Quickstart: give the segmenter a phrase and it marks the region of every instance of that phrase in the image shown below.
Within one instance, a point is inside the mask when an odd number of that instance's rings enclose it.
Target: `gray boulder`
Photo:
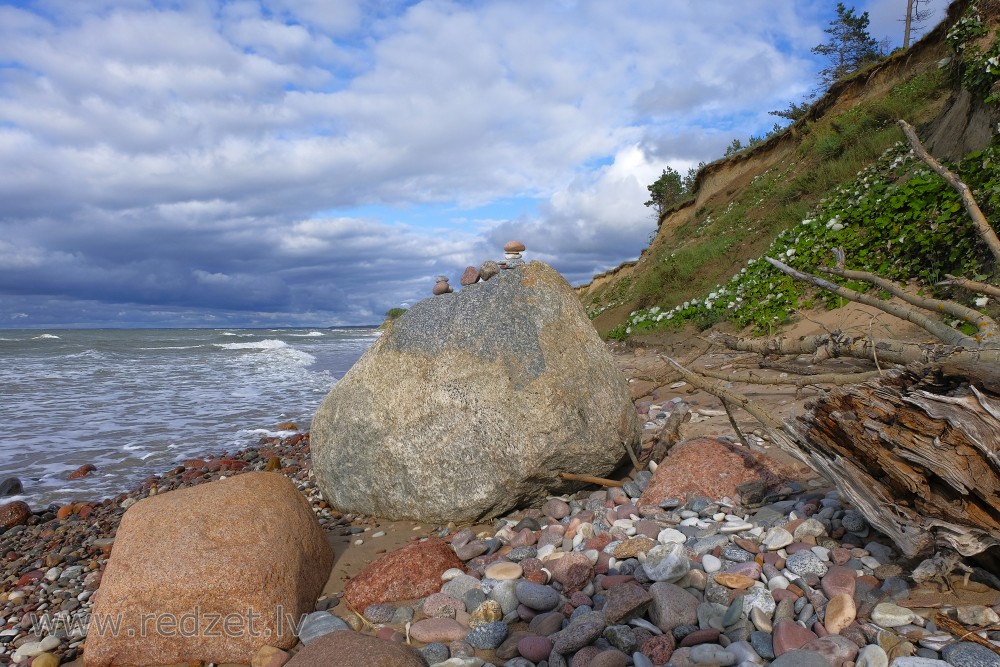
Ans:
[[[538,261],[502,272],[492,280],[419,302],[396,320],[327,395],[311,422],[311,450],[315,473],[325,497],[337,510],[395,519],[406,518],[429,522],[474,521],[500,516],[513,508],[571,488],[557,473],[608,475],[626,456],[625,443],[637,447],[641,431],[625,379],[589,321],[573,290],[554,269]]]

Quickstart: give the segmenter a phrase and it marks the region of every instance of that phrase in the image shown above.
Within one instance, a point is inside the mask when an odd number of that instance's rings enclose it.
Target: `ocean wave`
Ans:
[[[50,334],[41,334],[32,338],[34,339],[32,340],[49,339],[59,339],[60,337],[56,335]]]
[[[205,345],[191,345],[187,346],[166,346],[144,347],[140,347],[136,349],[148,351],[163,350],[172,350],[195,349],[203,347]]]
[[[297,334],[293,333],[288,335],[295,337],[321,337],[325,335],[324,333],[317,331],[312,331],[302,334]]]
[[[261,341],[246,342],[240,343],[216,343],[215,346],[223,349],[232,350],[244,350],[248,349],[271,350],[291,347],[286,342],[274,339],[266,339]]]

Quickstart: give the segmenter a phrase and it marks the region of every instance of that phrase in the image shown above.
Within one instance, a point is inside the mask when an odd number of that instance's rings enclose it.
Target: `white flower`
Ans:
[[[794,256],[795,254],[795,250],[793,249],[788,249],[785,253],[786,257],[790,258]]]
[[[730,301],[727,306],[728,309],[730,309],[734,308],[736,304],[734,301]]]
[[[985,307],[989,301],[989,297],[981,295],[974,300],[976,307],[981,308]]]
[[[843,229],[844,229],[844,225],[838,222],[839,223],[831,224],[829,228],[833,231],[839,231]]]

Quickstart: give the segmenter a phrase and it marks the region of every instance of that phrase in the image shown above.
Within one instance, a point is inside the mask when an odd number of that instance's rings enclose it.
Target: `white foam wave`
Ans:
[[[123,445],[122,449],[129,452],[136,451],[140,451],[144,448],[140,445],[134,444],[129,444]]]
[[[216,343],[215,346],[223,349],[234,350],[250,349],[271,350],[275,349],[288,348],[288,344],[282,341],[274,339],[264,339],[266,340],[241,343]]]
[[[175,350],[192,349],[196,349],[205,346],[201,345],[192,345],[188,346],[170,346],[148,347],[141,347],[137,349],[144,350],[166,350],[171,349]]]
[[[56,335],[48,334],[41,334],[32,338],[35,340],[44,339],[59,339],[60,337]]]
[[[289,334],[290,336],[297,337],[321,337],[325,335],[324,333],[317,331],[312,331],[302,334]]]

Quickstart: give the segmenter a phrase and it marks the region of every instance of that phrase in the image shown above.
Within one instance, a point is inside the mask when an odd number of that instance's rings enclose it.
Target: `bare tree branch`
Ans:
[[[962,277],[946,274],[946,279],[935,284],[939,286],[955,286],[986,295],[1000,298],[1000,287]]]
[[[900,287],[895,283],[872,273],[841,268],[831,268],[819,267],[819,271],[853,280],[859,280],[873,285],[890,293],[908,303],[928,311],[948,314],[967,322],[977,328],[977,334],[971,336],[980,343],[998,339],[998,325],[993,319],[974,309],[955,302],[922,297],[910,293]]]
[[[782,378],[770,376],[765,376],[751,372],[743,373],[733,373],[729,374],[700,368],[699,373],[704,376],[729,382],[734,382],[750,384],[773,385],[786,385],[802,387],[820,384],[828,384],[841,385],[862,382],[879,375],[879,371],[873,371],[854,373],[839,373],[817,374],[796,377]]]
[[[749,339],[721,333],[716,334],[712,337],[721,344],[730,349],[767,355],[794,355],[809,354],[825,358],[840,357],[874,360],[902,365],[914,364],[938,364],[957,373],[962,369],[977,369],[976,375],[991,385],[1000,388],[1000,348],[967,348],[937,344],[912,343],[895,340],[864,337],[853,337],[837,331],[830,334],[800,337],[796,339],[780,337],[776,338]]]
[[[717,382],[712,382],[682,366],[671,358],[667,358],[668,362],[680,373],[684,379],[694,386],[707,392],[719,398],[724,401],[728,401],[741,407],[765,425],[774,429],[782,429],[782,423],[772,416],[763,408],[746,397],[725,388]]]
[[[944,178],[960,196],[964,207],[974,223],[977,233],[992,253],[996,261],[1000,264],[1000,240],[978,205],[967,185],[963,182],[952,172],[938,162],[934,157],[929,154],[920,141],[913,127],[903,120],[899,120],[898,123],[912,147],[916,155],[934,171]]]
[[[819,277],[799,271],[773,258],[765,257],[766,261],[788,275],[796,279],[813,285],[849,300],[872,306],[890,314],[917,325],[947,344],[965,347],[976,347],[979,343],[974,339],[941,322],[901,305],[885,301],[876,297],[858,292]]]

